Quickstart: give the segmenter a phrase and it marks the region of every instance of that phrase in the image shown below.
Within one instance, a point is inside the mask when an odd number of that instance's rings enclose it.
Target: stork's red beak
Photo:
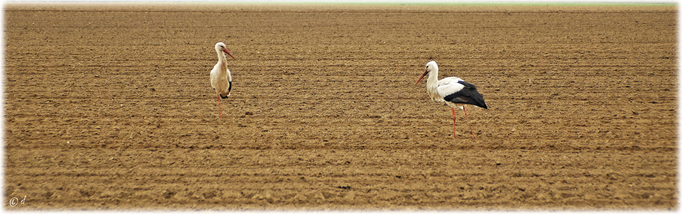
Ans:
[[[429,73],[429,70],[425,70],[425,71],[418,79],[415,84],[415,85],[419,83],[422,78],[427,74]]]
[[[227,49],[223,49],[223,51],[233,58],[234,60],[235,58]]]

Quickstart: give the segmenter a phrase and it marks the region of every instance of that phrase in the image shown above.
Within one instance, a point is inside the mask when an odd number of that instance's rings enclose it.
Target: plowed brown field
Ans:
[[[11,210],[111,209],[281,210],[358,209],[536,210],[678,210],[676,122],[677,102],[676,6],[571,7],[507,6],[355,6],[295,5],[264,6],[216,4],[212,5],[66,6],[36,5],[7,5],[5,9],[4,138],[4,208]],[[451,109],[428,98],[424,83],[413,85],[430,59],[439,62],[441,77],[456,76],[477,85],[491,109],[467,108],[476,139],[472,138],[460,110],[456,140],[452,135]],[[209,71],[217,61],[213,45],[222,40],[238,59],[228,61],[235,81],[231,98],[222,101],[223,118],[219,120],[216,98],[209,82]]]

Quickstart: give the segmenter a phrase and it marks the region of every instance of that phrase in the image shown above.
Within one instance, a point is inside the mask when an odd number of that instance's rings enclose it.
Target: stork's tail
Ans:
[[[475,106],[482,107],[480,108],[488,109],[488,108],[482,96],[483,95],[478,94],[478,96],[473,96],[469,104],[471,104]]]
[[[487,105],[484,100],[483,97],[477,90],[474,89],[469,91],[469,98],[467,102],[467,104],[469,104],[480,107],[486,109],[488,109]]]

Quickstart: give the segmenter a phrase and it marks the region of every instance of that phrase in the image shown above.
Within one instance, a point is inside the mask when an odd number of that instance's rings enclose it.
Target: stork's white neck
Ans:
[[[427,64],[427,68],[429,71],[429,75],[426,82],[427,86],[428,89],[429,87],[429,90],[433,90],[435,92],[438,82],[438,70],[439,72],[438,65],[434,62],[432,61]]]
[[[439,96],[437,92],[438,82],[438,67],[435,63],[429,63],[428,68],[426,69],[430,69],[428,78],[427,79],[426,83],[427,93],[430,97],[432,100],[440,102],[443,101],[443,98]]]
[[[219,63],[224,64],[227,66],[227,61],[226,54],[221,51],[223,50],[219,50],[217,49],[216,51],[219,59]]]
[[[220,68],[219,71],[218,75],[220,76],[224,76],[226,75],[228,79],[228,81],[232,81],[231,73],[229,69],[228,68],[226,54],[221,51],[223,50],[216,49],[219,60],[218,64],[216,65]]]
[[[429,71],[429,76],[427,80],[427,85],[436,84],[438,81],[438,68],[437,66],[433,66],[431,69],[430,73]]]

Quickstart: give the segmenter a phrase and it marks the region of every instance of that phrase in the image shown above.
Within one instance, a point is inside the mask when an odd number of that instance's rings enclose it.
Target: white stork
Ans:
[[[211,85],[216,92],[217,97],[218,101],[219,111],[219,117],[222,118],[221,113],[221,109],[220,105],[221,99],[225,99],[229,97],[232,86],[232,80],[231,73],[227,66],[227,59],[225,54],[229,55],[230,57],[235,58],[227,49],[225,43],[219,42],[214,46],[218,56],[218,62],[213,68],[210,73],[210,79]]]
[[[475,86],[462,80],[462,79],[455,77],[448,77],[438,80],[438,67],[435,61],[431,61],[426,64],[426,71],[420,76],[415,85],[419,83],[422,78],[427,74],[429,74],[426,82],[427,92],[431,99],[437,102],[445,102],[452,109],[453,117],[453,124],[454,128],[453,139],[456,135],[456,123],[455,108],[459,104],[469,104],[487,109],[487,106],[481,94],[477,90]],[[465,117],[469,123],[467,114],[464,105],[460,107],[464,111]],[[475,136],[469,124],[473,139]]]

